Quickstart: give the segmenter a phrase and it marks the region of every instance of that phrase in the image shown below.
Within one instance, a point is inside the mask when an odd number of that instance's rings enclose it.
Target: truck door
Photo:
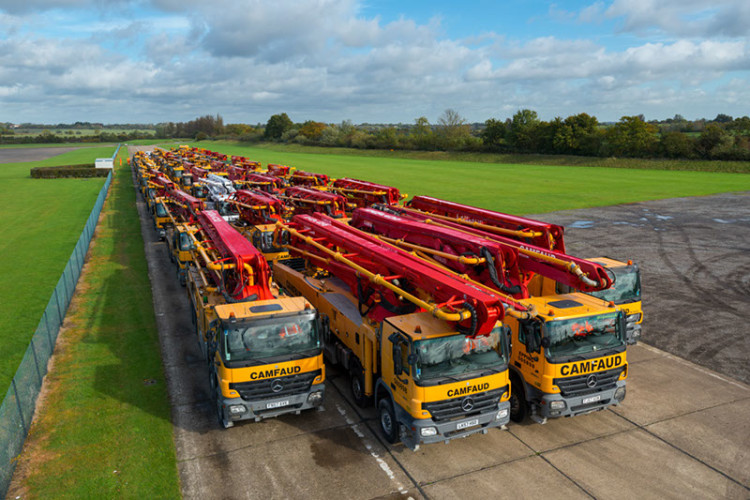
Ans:
[[[409,387],[412,379],[411,372],[411,367],[408,361],[411,350],[411,342],[405,336],[398,332],[394,332],[388,338],[392,346],[391,351],[392,370],[387,374],[391,379],[388,383],[392,390],[394,402],[407,410],[409,406]]]
[[[540,388],[542,384],[544,358],[542,351],[541,322],[533,320],[522,320],[518,322],[518,340],[520,344],[518,347],[514,346],[514,350],[518,349],[518,355],[514,362],[517,368],[521,369],[524,378],[527,383],[535,387]]]

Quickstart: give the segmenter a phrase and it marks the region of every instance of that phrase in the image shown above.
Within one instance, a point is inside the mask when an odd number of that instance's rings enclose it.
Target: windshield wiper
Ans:
[[[460,382],[462,380],[460,379],[452,376],[446,375],[441,375],[441,377],[449,379],[452,381],[456,382]],[[438,385],[443,385],[444,383],[448,383],[448,381],[442,380],[439,383],[438,381]]]
[[[487,370],[486,370],[480,374],[480,376],[484,376],[494,374],[499,373],[502,371],[500,369],[496,368],[491,368]]]

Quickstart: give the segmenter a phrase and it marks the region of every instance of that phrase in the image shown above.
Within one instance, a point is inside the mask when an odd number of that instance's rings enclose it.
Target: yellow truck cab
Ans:
[[[603,266],[614,274],[613,285],[608,289],[595,292],[588,292],[588,294],[608,302],[612,301],[625,312],[627,331],[627,344],[635,344],[640,339],[643,317],[641,295],[641,286],[640,269],[633,261],[623,262],[606,257],[597,257],[589,260]]]
[[[240,233],[252,243],[254,247],[258,249],[264,256],[267,261],[271,264],[278,260],[289,260],[291,257],[289,251],[283,246],[278,246],[274,240],[274,236],[275,224],[260,224],[252,226],[240,226],[236,227]]]
[[[641,336],[641,326],[643,319],[641,296],[641,286],[640,269],[633,261],[623,262],[607,257],[597,257],[586,259],[605,268],[611,273],[613,283],[611,287],[603,290],[591,292],[582,292],[548,278],[535,275],[529,288],[534,290],[531,295],[544,295],[576,293],[582,293],[599,299],[604,303],[614,302],[625,314],[626,320],[626,338],[627,344],[636,344]]]
[[[193,182],[189,190],[185,190],[196,198],[201,199],[207,199],[207,189],[204,183],[197,181],[193,181]]]
[[[303,297],[283,297],[266,300],[226,303],[225,298],[210,287],[206,287],[198,269],[190,265],[188,269],[188,294],[194,310],[193,318],[199,343],[209,365],[209,380],[219,422],[225,428],[232,427],[237,420],[259,420],[290,413],[298,414],[302,411],[321,406],[324,395],[325,369],[321,347],[319,315]]]
[[[172,220],[167,209],[163,198],[156,198],[154,201],[154,213],[153,211],[155,229],[159,235],[160,239],[165,239],[168,226],[172,224]]]
[[[167,244],[170,260],[176,264],[178,280],[182,286],[186,286],[187,274],[187,268],[192,260],[192,252],[195,251],[195,245],[193,240],[190,236],[187,227],[183,224],[178,224],[167,229],[165,240]]]
[[[357,300],[344,282],[333,276],[322,280],[304,274],[279,261],[274,266],[274,279],[286,292],[306,297],[320,313],[323,319],[322,338],[326,357],[349,372],[352,396],[358,405],[364,407],[372,403],[377,406],[381,429],[386,440],[393,443],[400,439],[410,449],[417,450],[421,444],[444,442],[505,425],[510,415],[507,343],[503,327],[500,321],[488,336],[471,338],[450,328],[448,323],[433,316],[428,312],[417,312],[389,317],[377,323],[360,314]]]
[[[618,307],[581,293],[525,298],[521,303],[536,307],[538,316],[523,321],[506,315],[506,320],[511,332],[511,354],[510,359],[512,394],[511,401],[511,419],[521,421],[528,415],[536,422],[545,423],[547,418],[569,417],[605,409],[624,400],[628,367],[626,357],[626,336],[625,315]]]

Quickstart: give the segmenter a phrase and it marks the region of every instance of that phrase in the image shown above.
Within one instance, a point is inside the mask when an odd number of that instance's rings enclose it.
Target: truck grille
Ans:
[[[460,418],[464,418],[468,416],[479,414],[491,409],[496,409],[502,395],[507,391],[507,387],[498,389],[440,401],[427,403],[422,403],[422,409],[430,412],[434,421],[439,422]],[[471,409],[465,410],[466,405],[464,403],[467,399],[471,400]]]
[[[563,397],[576,397],[614,388],[624,368],[620,367],[600,372],[591,373],[573,377],[561,378],[557,378],[553,379],[553,384],[559,387]],[[589,385],[589,377],[593,377],[593,385]]]
[[[238,391],[243,400],[250,401],[279,397],[304,393],[310,390],[313,380],[321,374],[321,369],[317,371],[282,377],[272,378],[252,382],[230,383],[228,388]],[[277,387],[276,391],[272,390]]]

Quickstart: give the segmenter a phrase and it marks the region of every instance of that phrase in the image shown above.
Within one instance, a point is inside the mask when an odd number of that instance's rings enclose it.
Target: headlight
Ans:
[[[425,437],[429,436],[433,436],[437,435],[437,431],[436,427],[425,427],[420,429],[420,432],[421,436]]]
[[[312,405],[317,406],[321,404],[323,399],[323,395],[322,391],[318,391],[311,393],[308,397],[308,403]]]
[[[231,405],[228,407],[230,414],[235,415],[244,414],[247,410],[247,408],[243,405]]]
[[[615,391],[614,398],[614,399],[620,402],[625,399],[626,393],[626,388],[624,387],[620,387]]]
[[[506,409],[499,410],[495,418],[497,420],[501,420],[507,418],[508,418],[509,411],[506,407]]]
[[[549,405],[550,409],[553,410],[563,410],[567,407],[565,401],[559,400],[557,401],[551,401]]]

